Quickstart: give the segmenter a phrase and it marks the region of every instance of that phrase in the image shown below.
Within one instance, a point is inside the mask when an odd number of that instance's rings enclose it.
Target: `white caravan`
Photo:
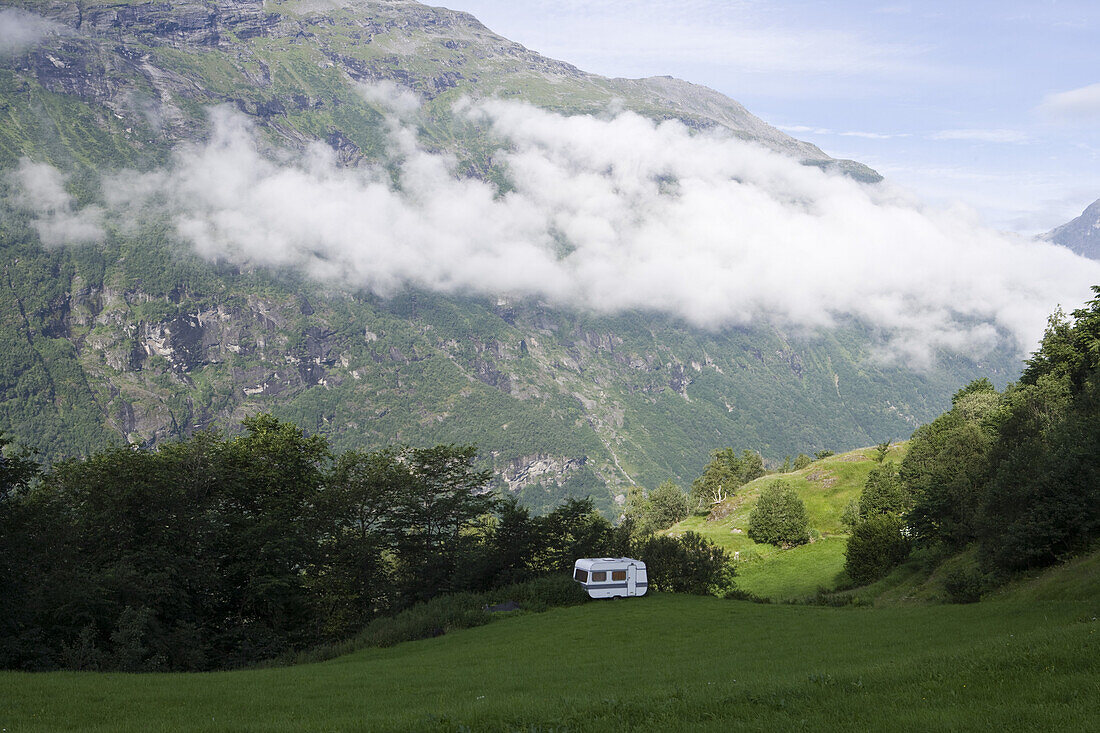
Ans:
[[[605,598],[639,596],[644,595],[648,587],[648,577],[645,563],[639,560],[628,558],[581,558],[575,562],[573,578],[585,588],[591,598]]]

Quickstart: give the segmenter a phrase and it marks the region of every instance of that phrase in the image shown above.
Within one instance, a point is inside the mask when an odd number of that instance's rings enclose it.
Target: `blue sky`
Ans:
[[[833,155],[865,162],[931,203],[968,205],[989,225],[1028,234],[1042,232],[1074,217],[1100,195],[1100,1],[848,2],[733,0],[687,0],[680,2],[601,0],[450,0],[446,6],[472,13],[493,30],[542,53],[599,74],[631,77],[668,74],[715,88],[746,105],[754,114]]]

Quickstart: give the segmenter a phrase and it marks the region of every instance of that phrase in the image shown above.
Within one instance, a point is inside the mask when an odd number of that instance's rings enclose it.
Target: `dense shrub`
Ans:
[[[850,577],[857,583],[865,584],[883,577],[894,567],[901,563],[909,554],[910,544],[904,533],[904,523],[895,516],[886,514],[872,516],[857,525],[848,540],[845,555],[845,569]]]
[[[755,507],[749,516],[748,535],[755,542],[779,546],[804,544],[809,541],[808,520],[804,504],[793,488],[787,481],[779,480],[773,482],[763,489]]]
[[[734,573],[728,553],[710,541],[693,532],[688,532],[679,537],[654,536],[647,539],[636,548],[638,558],[645,562],[650,586],[653,590],[685,593],[706,594],[722,590],[729,585]]]
[[[978,569],[973,567],[962,567],[948,571],[944,578],[943,584],[949,600],[953,603],[972,603],[979,602],[984,583],[984,577]]]

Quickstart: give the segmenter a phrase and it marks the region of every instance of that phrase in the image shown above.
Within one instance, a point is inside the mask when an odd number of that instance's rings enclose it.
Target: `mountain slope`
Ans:
[[[318,285],[290,268],[267,270],[200,258],[176,237],[169,214],[143,214],[136,223],[109,224],[99,242],[45,247],[13,175],[5,174],[0,243],[5,251],[0,428],[54,459],[83,452],[112,439],[147,443],[211,426],[232,427],[242,415],[266,409],[330,436],[336,449],[393,442],[476,442],[506,486],[540,509],[568,494],[594,493],[602,508],[634,481],[651,487],[670,476],[688,482],[715,448],[727,445],[760,449],[769,459],[825,447],[842,448],[902,437],[940,411],[959,384],[990,373],[1006,379],[1016,370],[1011,353],[997,352],[981,363],[945,356],[936,369],[919,371],[875,359],[872,327],[853,319],[816,334],[764,322],[710,331],[649,311],[600,316],[526,297],[446,295],[408,288],[384,297],[352,288]],[[492,33],[468,15],[408,2],[64,2],[24,0],[17,5],[42,14],[27,38],[0,57],[0,164],[13,170],[23,158],[51,163],[69,174],[66,191],[81,205],[101,204],[100,174],[121,169],[156,170],[170,162],[176,147],[207,137],[210,105],[230,105],[252,120],[270,157],[322,141],[344,167],[392,164],[387,105],[363,93],[363,83],[389,82],[417,92],[423,105],[416,136],[424,148],[453,156],[462,175],[508,187],[507,173],[493,157],[500,141],[453,110],[465,96],[518,99],[563,113],[603,114],[615,104],[653,119],[677,119],[694,129],[716,128],[861,180],[876,181],[876,173],[782,134],[718,93],[674,79],[608,80],[541,56]]]
[[[1100,261],[1100,199],[1087,207],[1080,216],[1042,235],[1042,239],[1062,245],[1078,254]]]

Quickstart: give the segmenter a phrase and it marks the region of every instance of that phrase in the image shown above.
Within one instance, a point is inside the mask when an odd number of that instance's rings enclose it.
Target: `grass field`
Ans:
[[[760,597],[779,601],[801,600],[814,595],[821,588],[831,590],[847,578],[843,571],[847,527],[841,522],[841,516],[849,501],[858,499],[869,472],[879,464],[873,460],[874,448],[865,448],[816,461],[805,469],[784,474],[764,476],[740,488],[723,509],[729,514],[714,521],[700,515],[691,516],[669,529],[670,535],[693,531],[705,536],[737,557],[737,587]],[[820,535],[812,544],[786,549],[754,543],[747,535],[748,519],[762,488],[779,479],[787,480],[805,503],[810,527]],[[885,460],[899,463],[908,448],[907,442],[893,445]]]
[[[142,675],[79,673],[0,673],[0,729],[15,731],[519,730],[534,731],[673,730],[941,730],[1100,730],[1100,606],[1093,600],[1025,603],[1007,600],[970,605],[874,609],[771,605],[698,597],[658,594],[638,599],[600,602],[501,619],[490,625],[384,649],[370,649],[321,664],[226,673]]]

